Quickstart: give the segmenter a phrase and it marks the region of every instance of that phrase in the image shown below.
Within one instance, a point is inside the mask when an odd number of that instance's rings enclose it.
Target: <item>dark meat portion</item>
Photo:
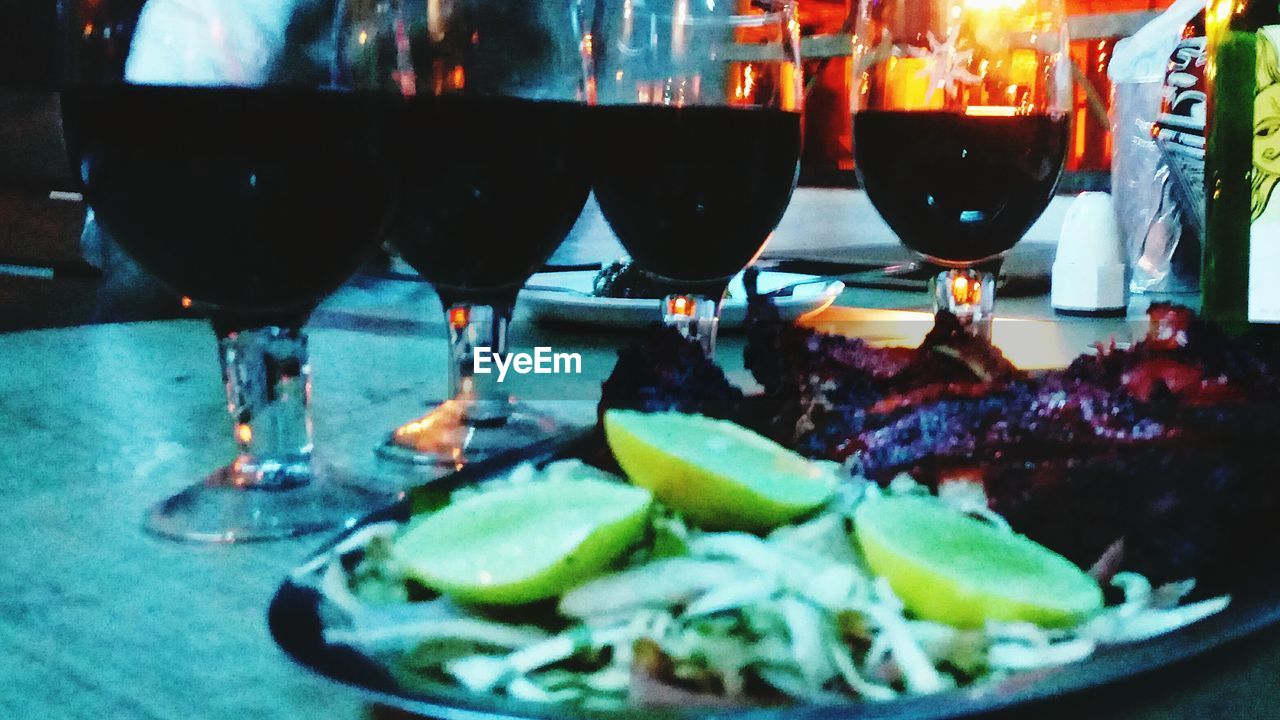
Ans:
[[[775,321],[757,320],[750,325],[747,345],[744,350],[745,365],[764,388],[763,405],[772,411],[770,416],[753,423],[766,435],[785,445],[798,446],[806,435],[818,430],[854,424],[862,409],[877,401],[883,394],[882,386],[901,373],[914,355],[914,351],[886,351],[871,347],[861,340],[829,335]]]
[[[912,384],[947,382],[953,382],[971,378],[978,381],[1000,384],[1022,377],[1022,373],[993,345],[967,332],[957,317],[943,310],[938,316],[933,327],[917,350],[917,355],[912,365],[915,375],[911,378]]]
[[[1183,308],[1154,305],[1149,335],[1129,349],[1101,348],[1096,355],[1080,357],[1065,370],[987,383],[926,388],[880,401],[868,408],[844,437],[830,437],[818,454],[834,459],[852,458],[870,478],[885,482],[903,471],[931,486],[957,476],[983,483],[993,509],[1005,516],[1015,528],[1087,567],[1123,538],[1122,568],[1143,572],[1156,582],[1197,576],[1210,581],[1236,573],[1273,545],[1272,521],[1280,519],[1280,490],[1273,468],[1280,466],[1280,393],[1268,366]]]
[[[1266,363],[1241,343],[1231,340],[1217,327],[1200,319],[1185,308],[1156,302],[1148,311],[1151,322],[1146,338],[1128,350],[1102,347],[1096,354],[1078,357],[1065,371],[1065,375],[1110,387],[1124,386],[1142,399],[1147,400],[1158,384],[1181,397],[1184,403],[1206,405],[1243,399],[1258,392],[1269,400],[1280,395],[1276,376]]]
[[[600,297],[634,299],[654,299],[661,298],[669,294],[670,290],[645,273],[630,259],[621,259],[611,263],[598,272],[593,282],[593,294]]]
[[[953,479],[982,484],[992,507],[1020,531],[1088,568],[1105,555],[1107,568],[1140,571],[1156,583],[1196,576],[1207,586],[1235,585],[1280,552],[1280,384],[1275,373],[1247,347],[1179,306],[1154,304],[1149,334],[1130,348],[1102,347],[1058,371],[1029,375],[1017,371],[994,347],[965,333],[955,318],[943,316],[919,348],[884,348],[779,322],[766,301],[754,296],[745,361],[765,393],[744,399],[696,349],[678,346],[673,335],[653,347],[625,352],[605,389],[610,406],[686,410],[733,419],[809,456],[848,462],[874,480],[887,482],[903,471],[932,488]]]
[[[967,334],[953,316],[944,313],[919,348],[875,347],[860,339],[827,334],[777,321],[763,301],[752,299],[748,339],[744,354],[745,364],[765,390],[762,405],[772,409],[773,417],[752,423],[772,438],[812,457],[843,459],[852,448],[849,440],[874,409],[910,402],[911,397],[931,396],[937,397],[981,386],[1000,385],[1022,377],[1021,373],[994,347]]]
[[[976,462],[1036,460],[1136,444],[1189,441],[1191,415],[1171,403],[1144,403],[1126,392],[1056,375],[1048,375],[978,392],[973,388],[947,388],[939,397],[912,404],[900,404],[883,414],[868,416],[857,433],[843,441],[840,451],[832,450],[832,458],[857,453],[863,470],[871,478],[885,480],[904,470],[916,474],[955,464],[968,465]],[[1222,433],[1204,427],[1205,440]]]
[[[1217,451],[1224,447],[1255,448],[1280,439],[1280,393],[1267,367],[1206,325],[1187,315],[1185,310],[1156,305],[1149,336],[1129,350],[1109,349],[1078,359],[1065,370],[986,386],[985,392],[972,387],[951,387],[935,393],[916,393],[904,402],[878,402],[846,437],[827,447],[826,456],[839,459],[856,452],[868,476],[882,480],[902,471],[913,471],[928,482],[931,471],[951,465],[1004,461],[1009,463],[1070,456],[1146,445],[1208,448]]]
[[[1166,444],[1052,459],[1036,463],[1003,463],[983,468],[985,486],[993,509],[1004,516],[1014,528],[1087,568],[1098,560],[1117,539],[1123,539],[1119,568],[1142,573],[1156,583],[1195,577],[1206,591],[1232,586],[1252,574],[1270,574],[1275,567],[1279,539],[1275,522],[1280,516],[1280,500],[1274,468],[1280,457],[1275,451],[1225,454],[1206,447],[1189,448]]]
[[[766,299],[754,295],[749,301],[748,341],[744,351],[745,364],[767,393],[788,388],[797,383],[817,384],[851,374],[883,382],[902,374],[918,355],[915,348],[875,348],[860,339],[822,333],[780,320],[773,305]]]
[[[632,409],[648,412],[675,411],[700,414],[725,419],[736,419],[742,414],[743,392],[729,382],[720,367],[705,357],[700,347],[673,328],[655,325],[644,331],[639,341],[618,352],[619,359],[612,373],[602,386],[600,413],[609,408]]]

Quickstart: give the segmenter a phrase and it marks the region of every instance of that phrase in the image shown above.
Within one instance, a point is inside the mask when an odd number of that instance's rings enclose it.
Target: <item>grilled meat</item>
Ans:
[[[1220,588],[1259,572],[1259,561],[1267,561],[1272,569],[1280,535],[1274,529],[1280,502],[1273,469],[1280,456],[1276,452],[1224,454],[1220,448],[1186,447],[1168,443],[1050,459],[1032,463],[1001,462],[983,468],[983,480],[992,508],[1003,515],[1014,528],[1086,567],[1096,562],[1116,540],[1123,540],[1119,568],[1139,572],[1158,583],[1195,577],[1204,588]]]
[[[870,478],[886,483],[903,471],[931,487],[954,480],[981,483],[992,508],[1007,518],[1014,528],[1088,568],[1106,553],[1109,565],[1142,572],[1157,582],[1195,576],[1209,582],[1238,578],[1248,564],[1276,548],[1274,522],[1280,515],[1280,383],[1271,368],[1253,353],[1183,307],[1154,303],[1148,335],[1131,347],[1102,346],[1061,370],[1030,375],[1016,370],[994,347],[965,333],[954,318],[944,315],[919,348],[884,348],[779,322],[762,300],[754,297],[745,360],[765,393],[745,399],[696,350],[654,349],[626,353],[606,387],[606,405],[694,411],[737,420],[809,456],[846,462]]]
[[[1022,378],[1022,374],[994,347],[967,334],[955,317],[944,313],[919,348],[875,347],[860,339],[827,334],[778,321],[754,298],[748,340],[744,353],[745,364],[764,389],[763,405],[774,409],[772,420],[758,423],[770,437],[812,457],[843,459],[852,448],[848,440],[876,409],[917,397],[936,397],[978,386],[987,389]]]
[[[601,269],[594,278],[592,293],[597,296],[606,298],[649,299],[661,298],[670,293],[670,287],[664,285],[651,276],[645,273],[627,257],[613,262]]]
[[[675,411],[700,414],[725,419],[737,419],[742,413],[743,392],[729,382],[721,368],[705,357],[700,347],[673,328],[656,325],[646,330],[638,342],[619,351],[619,359],[613,371],[603,384],[599,411],[612,408],[631,409],[648,412]]]

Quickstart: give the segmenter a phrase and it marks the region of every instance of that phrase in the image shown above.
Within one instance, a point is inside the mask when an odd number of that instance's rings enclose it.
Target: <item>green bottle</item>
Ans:
[[[1275,192],[1280,183],[1280,5],[1277,0],[1210,0],[1206,14],[1209,98],[1206,164],[1206,234],[1202,270],[1203,314],[1238,335],[1249,334],[1275,350],[1280,333],[1280,192]]]

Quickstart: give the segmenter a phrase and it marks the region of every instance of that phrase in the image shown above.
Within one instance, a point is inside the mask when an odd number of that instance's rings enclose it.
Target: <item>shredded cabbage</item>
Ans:
[[[1181,604],[1195,584],[1190,581],[1153,588],[1142,576],[1121,572],[1112,579],[1125,599],[1070,629],[1044,629],[1028,623],[990,623],[982,629],[963,630],[910,617],[886,580],[871,573],[849,539],[853,510],[866,497],[883,494],[925,494],[929,491],[904,474],[883,489],[860,478],[839,488],[828,506],[801,523],[780,528],[763,538],[742,532],[707,532],[687,528],[679,518],[665,513],[653,517],[653,545],[634,554],[620,570],[587,582],[565,594],[547,623],[513,624],[455,604],[444,597],[410,603],[388,548],[398,527],[390,522],[362,529],[329,554],[297,571],[294,582],[309,583],[322,593],[326,640],[390,659],[416,651],[415,667],[432,662],[429,650],[444,642],[452,648],[435,662],[434,672],[471,691],[503,694],[525,701],[616,707],[633,690],[635,672],[652,673],[654,653],[661,661],[659,683],[673,683],[731,698],[745,697],[753,680],[797,701],[831,702],[851,696],[876,703],[968,685],[1016,672],[1086,659],[1099,646],[1138,641],[1178,629],[1223,610],[1230,597]],[[498,482],[520,483],[603,472],[576,461],[560,461],[540,469],[523,465]],[[958,482],[940,499],[953,508],[1007,528],[1003,519],[987,510],[978,490]],[[350,571],[350,554],[363,551],[363,559]]]

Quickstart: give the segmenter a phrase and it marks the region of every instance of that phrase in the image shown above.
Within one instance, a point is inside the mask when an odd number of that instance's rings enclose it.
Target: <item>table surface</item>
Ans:
[[[173,543],[144,534],[140,523],[147,508],[229,458],[232,448],[210,330],[198,321],[169,321],[45,330],[0,335],[0,422],[10,429],[0,455],[0,718],[340,719],[397,715],[292,665],[271,642],[265,623],[266,604],[283,576],[321,542],[319,536],[259,545],[203,546]],[[341,468],[373,477],[380,473],[371,451],[386,430],[418,413],[445,391],[443,326],[430,289],[419,283],[364,283],[350,285],[325,304],[312,323],[315,428],[318,451]],[[1280,639],[1266,636],[1203,662],[1109,692],[1034,710],[1034,717],[1165,718],[1273,718],[1280,715]],[[516,394],[547,401],[566,416],[587,420],[619,347],[631,339],[625,332],[535,326],[516,317],[516,346],[542,345],[583,354],[580,376],[529,376],[508,382]],[[1035,325],[1034,345],[1050,344],[1064,359],[1098,340],[1130,334],[1133,325],[1112,319]],[[848,290],[838,305],[919,308],[922,299],[914,294]],[[732,377],[743,382],[740,338],[726,333],[717,355]],[[1044,297],[1006,302],[1002,313],[1027,318],[1050,318]],[[579,238],[566,252],[608,260],[606,242],[595,231]],[[812,194],[801,197],[819,208],[848,197]]]

